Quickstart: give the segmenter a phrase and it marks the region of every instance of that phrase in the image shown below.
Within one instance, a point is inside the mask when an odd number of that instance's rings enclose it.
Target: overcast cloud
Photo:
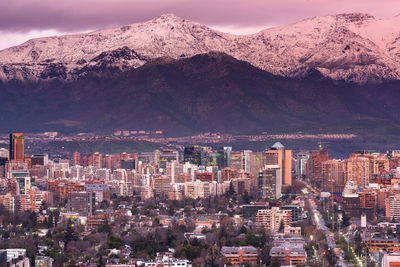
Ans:
[[[85,31],[128,24],[145,21],[166,13],[172,13],[184,18],[202,23],[215,28],[240,34],[256,32],[260,29],[278,25],[283,25],[295,22],[310,17],[339,13],[358,12],[369,13],[378,18],[387,18],[400,14],[400,0],[250,0],[67,0],[63,1],[57,0],[0,0],[0,49],[23,42],[23,41],[33,37],[45,36],[49,33],[56,34]]]

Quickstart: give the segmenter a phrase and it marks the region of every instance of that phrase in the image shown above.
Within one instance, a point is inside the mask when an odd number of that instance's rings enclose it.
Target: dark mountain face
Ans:
[[[237,134],[261,131],[270,131],[291,132],[301,130],[311,131],[350,132],[375,131],[377,126],[382,131],[398,132],[399,127],[400,109],[397,104],[400,94],[400,82],[395,82],[386,84],[361,86],[332,81],[324,78],[317,72],[309,72],[305,79],[299,80],[275,76],[222,53],[210,53],[178,60],[165,58],[152,61],[137,69],[121,73],[110,72],[107,67],[99,68],[94,72],[73,82],[67,82],[56,79],[50,81],[37,83],[11,82],[0,84],[0,131],[7,132],[12,130],[31,131],[57,130],[62,131],[103,130],[110,131],[118,129],[161,129],[172,135],[188,134],[206,131],[217,131]]]

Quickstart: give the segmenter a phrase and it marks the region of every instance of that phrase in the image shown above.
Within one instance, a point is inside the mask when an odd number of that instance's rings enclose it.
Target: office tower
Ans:
[[[329,154],[328,156],[328,151],[321,147],[317,150],[314,150],[310,152],[310,157],[307,163],[307,167],[306,174],[310,180],[312,184],[314,184],[318,186],[320,186],[322,182],[322,163],[330,159]]]
[[[252,152],[251,150],[245,150],[243,151],[244,157],[244,168],[245,172],[251,173],[250,172],[250,156]]]
[[[297,154],[295,160],[295,175],[298,177],[303,178],[306,176],[306,172],[307,162],[309,158],[309,156],[308,152],[301,152]]]
[[[244,170],[245,168],[245,160],[244,151],[232,151],[231,154],[230,164],[231,168],[235,169],[238,171]]]
[[[100,152],[96,152],[92,155],[93,165],[91,165],[98,169],[102,168],[102,154],[98,153]]]
[[[250,155],[250,174],[253,176],[257,176],[259,173],[264,167],[266,163],[265,158],[265,153],[261,152],[251,152]]]
[[[24,134],[22,133],[11,133],[10,136],[10,160],[24,160]]]
[[[81,156],[79,152],[74,152],[73,155],[73,166],[81,165]]]
[[[281,195],[282,183],[282,175],[281,177],[282,172],[278,165],[267,165],[263,170],[259,172],[258,183],[259,196],[263,198],[275,199],[280,197]]]
[[[224,162],[226,167],[230,167],[231,165],[231,159],[232,147],[223,147],[224,155]]]
[[[291,186],[292,184],[292,151],[290,150],[286,150],[283,145],[279,142],[276,142],[270,149],[266,151],[266,165],[278,165],[280,169],[281,173],[280,175],[282,179],[282,185],[285,186]]]

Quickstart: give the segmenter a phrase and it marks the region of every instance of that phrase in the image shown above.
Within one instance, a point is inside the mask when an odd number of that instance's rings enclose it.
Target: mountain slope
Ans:
[[[0,131],[18,130],[22,131],[67,130],[83,130],[148,129],[152,130],[161,129],[172,135],[176,135],[209,131],[216,131],[234,133],[281,130],[287,131],[328,129],[332,132],[347,132],[362,131],[372,126],[384,126],[380,130],[388,129],[397,131],[400,111],[395,102],[391,102],[387,99],[400,84],[396,83],[385,87],[386,91],[380,98],[373,94],[375,87],[362,87],[341,83],[337,84],[315,72],[301,80],[276,76],[254,67],[249,64],[222,53],[213,52],[176,60],[165,58],[152,61],[137,69],[106,77],[95,75],[89,75],[70,82],[54,80],[31,83],[16,81],[0,84],[0,95],[2,102],[0,109]]]
[[[113,29],[101,30],[89,33],[34,39],[21,45],[0,51],[0,79],[6,81],[14,79],[34,81],[53,78],[74,79],[93,73],[103,75],[102,71],[113,74],[142,66],[147,62],[162,57],[169,57],[175,59],[184,58],[213,51],[222,52],[249,63],[256,67],[280,76],[302,78],[315,68],[326,77],[358,83],[378,82],[400,79],[400,16],[385,20],[378,20],[369,15],[355,13],[313,18],[282,27],[267,29],[256,34],[245,36],[237,36],[216,31],[198,23],[193,22],[171,15],[164,15],[144,23],[134,24]]]

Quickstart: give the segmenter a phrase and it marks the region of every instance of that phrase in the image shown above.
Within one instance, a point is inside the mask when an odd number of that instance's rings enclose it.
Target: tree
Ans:
[[[54,225],[54,217],[53,213],[50,213],[49,216],[47,223],[47,228],[52,228]]]
[[[280,221],[279,232],[281,232],[281,234],[284,230],[284,221],[282,220]]]
[[[232,182],[230,182],[230,184],[228,194],[229,196],[233,196],[235,193],[234,187]]]
[[[245,204],[250,204],[250,197],[247,191],[247,190],[244,191],[243,200]]]

